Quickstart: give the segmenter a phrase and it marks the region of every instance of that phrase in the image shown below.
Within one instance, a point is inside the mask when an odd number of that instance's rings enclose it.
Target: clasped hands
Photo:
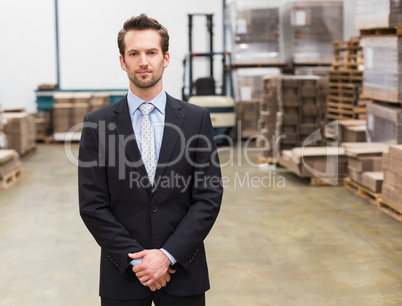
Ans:
[[[129,258],[134,259],[138,259],[142,258],[142,262],[139,264],[132,267],[132,270],[140,281],[142,285],[147,286],[153,291],[158,290],[165,286],[170,280],[170,274],[177,272],[170,267],[171,261],[162,251],[155,249],[150,250],[144,250],[140,252],[136,253],[132,253],[128,254]]]

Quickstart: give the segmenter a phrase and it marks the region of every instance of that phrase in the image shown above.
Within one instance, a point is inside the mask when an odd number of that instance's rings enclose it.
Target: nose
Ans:
[[[140,66],[147,66],[148,64],[147,58],[145,53],[142,53],[140,57]]]

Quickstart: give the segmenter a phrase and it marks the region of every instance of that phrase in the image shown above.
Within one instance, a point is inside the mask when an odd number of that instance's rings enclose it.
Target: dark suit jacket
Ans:
[[[143,298],[150,294],[149,288],[142,286],[131,269],[128,253],[137,252],[146,249],[155,249],[164,248],[178,261],[175,265],[176,272],[165,289],[170,295],[183,296],[200,294],[209,289],[209,282],[205,251],[203,242],[216,220],[220,207],[223,192],[220,169],[209,112],[205,109],[167,96],[164,133],[158,163],[154,187],[149,186],[149,181],[135,140],[126,97],[115,103],[93,112],[85,116],[79,152],[79,200],[81,217],[101,248],[100,293],[102,297],[113,299],[136,299]],[[189,185],[185,189],[184,182]]]

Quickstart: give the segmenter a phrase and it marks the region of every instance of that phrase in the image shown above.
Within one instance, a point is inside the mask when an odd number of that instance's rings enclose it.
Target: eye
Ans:
[[[148,54],[153,55],[157,54],[156,53],[156,51],[149,51]]]
[[[131,56],[135,56],[139,54],[136,52],[132,52],[128,54]]]

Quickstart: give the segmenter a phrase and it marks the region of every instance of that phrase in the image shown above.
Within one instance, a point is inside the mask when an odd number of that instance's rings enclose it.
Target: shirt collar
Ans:
[[[163,90],[154,98],[150,101],[145,101],[141,99],[134,94],[129,89],[127,99],[128,101],[129,111],[132,116],[136,110],[137,110],[139,106],[145,102],[150,103],[152,103],[160,113],[165,114],[166,102],[166,95],[164,90]]]

